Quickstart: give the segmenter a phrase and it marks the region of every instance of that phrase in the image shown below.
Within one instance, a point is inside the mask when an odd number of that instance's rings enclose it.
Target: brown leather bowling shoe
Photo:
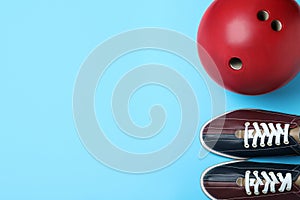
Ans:
[[[227,163],[212,167],[206,170],[201,177],[201,186],[206,195],[212,199],[241,200],[243,199],[252,200],[300,200],[300,165],[294,165],[250,162],[244,161],[234,161],[236,162]]]
[[[229,112],[208,122],[202,129],[200,135],[200,139],[202,144],[207,150],[220,155],[232,158],[246,158],[264,156],[275,156],[296,155],[300,155],[300,135],[299,137],[300,129],[299,125],[300,123],[300,116],[262,110],[246,109]]]

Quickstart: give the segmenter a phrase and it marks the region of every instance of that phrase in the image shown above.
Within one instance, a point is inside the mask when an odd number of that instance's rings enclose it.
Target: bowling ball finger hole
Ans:
[[[267,21],[269,18],[269,13],[267,11],[263,10],[262,10],[258,12],[257,15],[258,20],[263,21]]]
[[[239,70],[242,69],[243,65],[242,60],[240,58],[234,57],[230,59],[229,64],[231,68],[235,70]]]
[[[271,24],[271,28],[275,31],[277,32],[281,31],[283,27],[282,23],[278,20],[273,20]]]

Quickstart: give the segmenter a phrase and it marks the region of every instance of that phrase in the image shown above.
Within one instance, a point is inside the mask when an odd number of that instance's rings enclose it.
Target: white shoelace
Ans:
[[[250,187],[254,187],[254,192],[255,196],[260,194],[259,190],[259,186],[263,186],[264,184],[264,188],[262,191],[263,194],[267,194],[270,188],[270,192],[275,193],[276,191],[276,184],[281,184],[279,189],[278,190],[279,192],[290,191],[292,188],[292,175],[291,173],[287,173],[284,179],[282,173],[277,173],[276,175],[272,172],[266,173],[265,171],[261,172],[261,176],[263,177],[263,181],[259,176],[259,175],[258,171],[254,171],[253,174],[256,178],[250,178],[251,171],[246,171],[245,176],[245,187],[247,195],[252,195],[252,193],[250,189]]]
[[[251,123],[247,122],[245,123],[244,144],[245,148],[249,148],[250,146],[248,140],[248,139],[253,138],[252,148],[256,148],[257,146],[257,142],[259,137],[260,139],[260,145],[261,147],[265,147],[265,138],[268,137],[267,145],[272,147],[273,137],[275,137],[275,144],[279,146],[281,144],[280,140],[282,135],[283,137],[284,135],[284,144],[289,144],[289,139],[288,141],[289,133],[289,129],[290,125],[288,124],[284,124],[284,128],[282,128],[280,123],[276,123],[276,129],[274,123],[267,123],[269,124],[264,123],[260,123],[261,128],[260,128],[258,123],[254,121],[253,125],[254,129],[249,129],[250,124]]]

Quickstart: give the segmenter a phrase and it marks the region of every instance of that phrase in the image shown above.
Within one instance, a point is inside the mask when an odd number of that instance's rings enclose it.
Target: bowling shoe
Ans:
[[[261,157],[293,155],[300,155],[300,139],[299,135],[300,129],[299,125],[300,123],[300,116],[262,110],[248,109],[243,109],[230,112],[211,120],[206,124],[203,127],[200,134],[200,140],[202,144],[207,150],[220,155],[236,159],[256,157]]]
[[[229,163],[223,164],[209,168],[203,174],[201,178],[201,185],[202,189],[207,196],[212,199],[240,200],[245,199],[249,200],[253,199],[262,200],[300,200],[300,165],[279,164],[271,163],[260,163],[244,161],[235,161]]]

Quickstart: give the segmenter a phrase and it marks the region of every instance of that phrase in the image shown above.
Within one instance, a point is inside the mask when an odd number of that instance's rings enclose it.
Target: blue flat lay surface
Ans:
[[[86,149],[79,138],[73,115],[73,95],[75,82],[83,62],[96,47],[111,37],[130,30],[148,27],[155,27],[173,30],[195,40],[200,20],[204,12],[212,1],[204,0],[164,0],[140,1],[136,0],[122,1],[113,1],[29,0],[27,1],[0,1],[0,52],[1,58],[0,89],[1,93],[0,104],[0,199],[10,200],[23,199],[36,200],[40,199],[83,200],[117,199],[128,200],[157,200],[208,199],[200,188],[200,178],[203,171],[210,166],[230,160],[213,154],[201,155],[201,146],[198,138],[198,134],[203,124],[213,116],[211,109],[210,93],[202,77],[190,64],[174,54],[152,50],[137,51],[121,57],[106,70],[101,79],[95,93],[95,113],[98,122],[106,136],[114,145],[129,152],[144,154],[161,149],[175,137],[181,121],[180,115],[181,111],[175,95],[164,87],[156,84],[146,86],[134,92],[128,104],[128,110],[133,123],[142,127],[151,123],[148,111],[154,105],[162,105],[166,114],[166,120],[164,125],[156,136],[146,139],[131,137],[120,130],[112,114],[111,101],[116,83],[129,71],[135,67],[149,63],[161,63],[172,68],[186,80],[194,92],[199,108],[199,121],[194,139],[182,156],[170,165],[152,172],[135,174],[114,169],[96,160]],[[225,91],[226,101],[222,101],[227,111],[244,108],[258,108],[300,115],[299,98],[300,74],[292,82],[277,91],[262,96],[245,96]],[[260,159],[265,162],[300,163],[300,157]]]

